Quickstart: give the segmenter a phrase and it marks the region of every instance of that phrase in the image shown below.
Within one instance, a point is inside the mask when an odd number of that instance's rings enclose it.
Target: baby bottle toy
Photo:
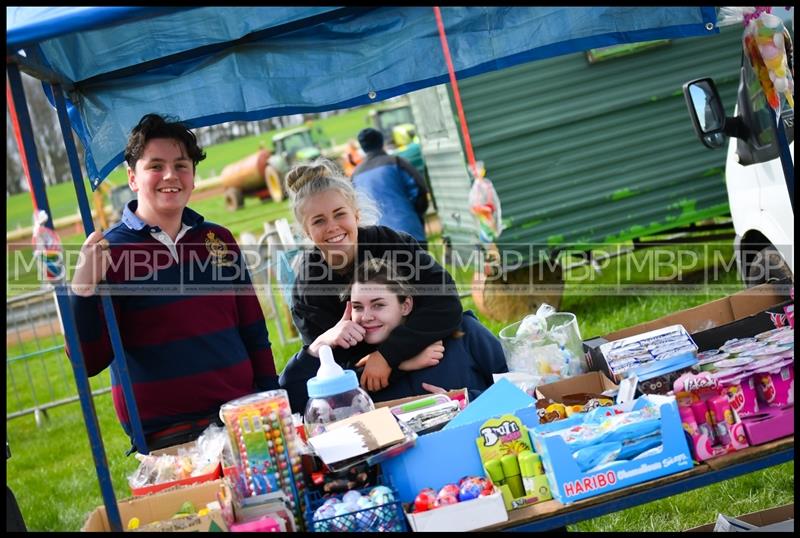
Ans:
[[[374,410],[375,406],[369,395],[360,387],[356,373],[352,370],[343,370],[335,361],[330,346],[322,345],[319,350],[320,360],[320,366],[316,376],[307,381],[307,388],[309,399],[304,412],[305,428],[308,436],[312,437],[325,431],[325,425],[358,414]]]

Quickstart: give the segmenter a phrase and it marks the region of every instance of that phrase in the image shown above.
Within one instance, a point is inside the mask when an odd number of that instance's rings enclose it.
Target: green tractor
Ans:
[[[387,152],[401,157],[409,161],[426,178],[425,166],[410,104],[406,97],[398,101],[387,104],[370,111],[369,116],[369,123],[383,134],[385,147]]]
[[[409,104],[407,100],[403,100],[398,102],[388,104],[378,108],[371,110],[369,115],[372,126],[383,134],[386,148],[393,150],[400,150],[413,141],[417,140],[413,115]]]
[[[428,191],[432,194],[427,168],[424,161],[411,107],[408,97],[403,97],[401,100],[386,104],[370,111],[368,120],[371,125],[382,133],[384,138],[384,145],[386,152],[404,158],[419,171],[428,187]],[[430,195],[430,211],[434,210],[436,206],[435,199]]]
[[[322,154],[320,138],[322,134],[321,128],[315,131],[316,137],[312,134],[312,128],[306,125],[277,134],[272,138],[273,152],[269,159],[269,164],[280,176],[282,185],[284,185],[283,179],[291,167],[299,163],[312,161]]]
[[[311,161],[321,155],[320,142],[323,133],[320,128],[313,130],[308,124],[273,135],[273,152],[263,149],[225,167],[221,172],[222,183],[225,188],[225,204],[229,210],[234,211],[244,206],[244,196],[255,196],[264,201],[271,199],[276,202],[283,201],[286,192],[285,177],[291,167],[298,163]],[[316,139],[312,134],[316,134]]]

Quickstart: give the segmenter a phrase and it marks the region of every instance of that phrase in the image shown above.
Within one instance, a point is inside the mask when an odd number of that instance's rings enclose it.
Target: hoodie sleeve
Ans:
[[[463,316],[464,322],[462,326],[465,333],[465,340],[476,369],[486,382],[486,387],[494,383],[492,374],[509,372],[502,346],[498,338],[476,318],[472,311],[466,311]]]
[[[387,250],[391,252],[396,266],[404,264],[410,265],[413,271],[412,282],[416,288],[413,309],[403,325],[397,327],[378,348],[389,364],[394,369],[403,361],[413,357],[429,345],[450,335],[461,325],[462,307],[455,283],[449,273],[425,250],[409,234],[399,233],[384,227],[378,227],[382,242],[392,245]]]

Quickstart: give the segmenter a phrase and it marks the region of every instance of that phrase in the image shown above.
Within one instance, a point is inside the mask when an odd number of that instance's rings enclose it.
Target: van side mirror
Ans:
[[[725,112],[718,92],[712,78],[701,78],[683,84],[683,92],[695,132],[698,137],[705,146],[712,149],[721,148],[724,144],[726,139],[725,124]]]

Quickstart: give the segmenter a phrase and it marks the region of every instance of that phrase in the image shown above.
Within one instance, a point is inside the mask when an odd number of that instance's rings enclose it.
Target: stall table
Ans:
[[[554,500],[547,501],[511,511],[507,522],[483,528],[481,531],[541,531],[561,527],[622,510],[738,476],[790,461],[794,459],[794,437],[790,436],[712,459],[695,466],[690,470],[678,473],[566,505]]]

